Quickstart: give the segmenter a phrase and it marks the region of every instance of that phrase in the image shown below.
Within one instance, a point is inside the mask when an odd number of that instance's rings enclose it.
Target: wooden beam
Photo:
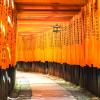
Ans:
[[[64,12],[60,11],[36,11],[38,12],[34,11],[31,12],[27,11],[21,11],[16,13],[19,15],[21,14],[26,15],[24,14],[28,15],[26,14],[33,15],[52,15],[50,14],[57,15],[71,15],[79,13],[76,11],[70,11],[72,12],[68,11],[69,12],[65,11]]]
[[[76,13],[80,11],[81,10],[72,10],[68,9],[70,10],[62,9],[64,10],[60,9],[23,9],[25,10],[20,9],[16,11],[19,12],[28,12],[26,11],[31,12],[46,12],[44,11],[49,12],[76,12]]]
[[[25,3],[38,4],[78,4],[83,5],[81,4],[86,4],[88,0],[15,0],[15,3],[21,3],[19,4]]]
[[[37,10],[35,11],[40,10],[41,12],[41,10],[45,11],[46,10],[52,10],[50,11],[55,10],[53,11],[58,10],[62,10],[66,11],[64,10],[69,11],[73,11],[71,10],[75,11],[79,11],[81,9],[82,5],[52,5],[54,4],[50,5],[42,5],[38,4],[40,5],[30,4],[17,4],[16,6],[18,11],[23,10],[21,11],[25,10],[23,11],[28,10],[32,10],[30,11],[34,10],[33,11]]]
[[[33,12],[23,11],[25,12],[21,12],[17,14],[17,19],[33,19],[46,18],[44,19],[49,18],[59,18],[63,17],[64,18],[73,18],[71,17],[75,15],[79,12],[60,12],[62,11],[52,12],[53,11],[48,12],[44,11],[40,12]]]
[[[21,19],[20,17],[16,19],[21,20],[30,21],[28,20],[35,21],[64,21],[69,20],[73,17],[68,17],[62,18],[64,17],[58,18],[51,18],[53,17],[47,18],[26,18],[22,17]]]

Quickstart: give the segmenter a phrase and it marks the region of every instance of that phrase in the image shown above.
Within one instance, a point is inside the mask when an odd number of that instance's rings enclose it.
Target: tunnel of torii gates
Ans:
[[[100,0],[34,0],[0,0],[0,96],[1,100],[6,100],[6,97],[10,94],[14,87],[15,79],[15,72],[16,68],[19,70],[27,71],[45,73],[43,74],[48,74],[64,78],[64,79],[82,87],[88,90],[97,96],[100,96]]]

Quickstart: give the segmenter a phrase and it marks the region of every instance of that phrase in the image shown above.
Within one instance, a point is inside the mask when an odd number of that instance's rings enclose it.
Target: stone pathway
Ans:
[[[68,82],[66,82],[62,79],[55,77],[47,75],[40,74],[36,73],[32,73],[22,72],[17,71],[16,74],[16,81],[15,90],[14,90],[12,95],[11,96],[12,100],[98,100],[100,99],[92,95],[88,92],[84,90],[79,88],[79,87],[72,84]],[[7,100],[11,100],[10,98]]]

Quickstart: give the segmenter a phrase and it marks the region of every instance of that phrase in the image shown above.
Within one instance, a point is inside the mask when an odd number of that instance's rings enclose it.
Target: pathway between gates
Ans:
[[[15,88],[13,92],[9,98],[8,96],[8,100],[37,100],[99,100],[99,99],[92,95],[88,92],[87,91],[82,89],[79,87],[72,84],[68,82],[65,82],[64,80],[53,76],[40,74],[39,73],[35,73],[23,72],[17,71],[16,74],[16,83]]]

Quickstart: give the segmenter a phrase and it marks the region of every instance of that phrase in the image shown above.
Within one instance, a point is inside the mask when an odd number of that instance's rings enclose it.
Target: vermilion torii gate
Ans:
[[[44,4],[41,0],[40,4],[38,0],[34,2],[25,0],[22,1],[18,0],[12,1],[14,0],[1,0],[0,3],[0,87],[1,89],[0,96],[2,100],[6,100],[7,96],[10,94],[14,87],[15,77],[14,78],[15,73],[16,65],[19,70],[39,72],[46,74],[49,74],[61,77],[68,81],[87,89],[96,95],[100,97],[100,52],[99,54],[100,48],[100,13],[99,15],[100,9],[100,4],[99,0],[87,0],[87,2],[83,2],[80,0],[76,3],[75,0],[71,1],[59,1],[59,3],[51,1],[51,3],[47,0]],[[53,28],[57,24],[61,31],[54,31]]]

